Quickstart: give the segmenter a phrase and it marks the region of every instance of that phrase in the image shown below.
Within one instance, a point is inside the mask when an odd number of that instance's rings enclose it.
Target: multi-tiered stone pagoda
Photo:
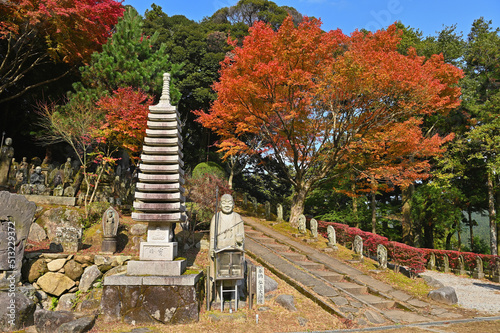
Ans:
[[[180,134],[179,115],[176,108],[170,104],[169,93],[169,74],[165,74],[163,91],[159,104],[149,108],[146,136],[141,157],[139,180],[136,187],[133,217],[135,221],[148,222],[147,241],[140,244],[140,260],[128,261],[126,274],[113,275],[105,277],[101,308],[104,318],[113,320],[120,319],[128,322],[147,323],[184,323],[198,320],[201,301],[199,294],[202,272],[191,274],[183,274],[186,267],[186,260],[177,258],[177,244],[174,240],[175,223],[185,221],[184,210],[183,182],[182,142]]]
[[[143,274],[167,275],[160,272],[167,268],[165,261],[173,261],[177,255],[177,242],[174,242],[174,231],[176,223],[185,221],[184,190],[184,177],[182,156],[182,145],[179,115],[176,107],[170,104],[170,95],[169,88],[170,76],[167,72],[164,76],[164,85],[159,104],[149,107],[147,127],[139,169],[139,181],[136,186],[133,219],[137,221],[148,222],[147,242],[142,242],[140,248],[140,262],[133,262],[129,270],[134,270],[135,265],[139,265],[138,269]],[[182,273],[182,261],[176,261],[168,264],[169,270]]]

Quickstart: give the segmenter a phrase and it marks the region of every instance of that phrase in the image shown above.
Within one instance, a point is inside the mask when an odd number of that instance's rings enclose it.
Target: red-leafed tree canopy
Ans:
[[[108,0],[6,0],[0,2],[0,47],[3,57],[0,66],[0,102],[18,97],[30,89],[58,78],[52,78],[39,82],[20,83],[26,76],[39,66],[51,62],[63,62],[71,65],[85,63],[93,52],[100,50],[102,44],[106,42],[119,18],[123,15],[124,9],[120,1]]]
[[[153,104],[153,98],[141,91],[137,91],[130,87],[125,88],[120,88],[113,92],[112,96],[106,96],[100,99],[97,104],[98,108],[105,114],[105,121],[101,127],[101,135],[115,145],[125,149],[135,163],[139,158],[143,143],[147,125],[147,118],[149,106]]]
[[[287,176],[285,180],[295,188],[290,220],[294,224],[302,210],[307,193],[345,160],[349,161],[355,153],[353,144],[363,140],[376,139],[378,133],[396,124],[437,112],[446,112],[459,104],[460,89],[455,85],[462,74],[456,67],[444,63],[442,56],[433,56],[427,60],[410,50],[408,56],[398,53],[399,35],[394,25],[385,30],[365,34],[357,31],[346,37],[340,30],[325,32],[320,29],[321,21],[307,18],[296,28],[289,17],[277,32],[263,23],[254,24],[241,47],[236,47],[222,64],[220,81],[214,84],[218,97],[209,112],[195,111],[201,124],[217,133],[221,139],[219,147],[228,154],[251,154],[261,158],[272,157],[280,164]],[[415,140],[409,132],[407,140]]]

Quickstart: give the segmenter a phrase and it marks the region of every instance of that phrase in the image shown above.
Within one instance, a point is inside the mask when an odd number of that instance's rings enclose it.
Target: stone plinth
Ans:
[[[199,318],[199,312],[202,300],[201,294],[202,284],[200,279],[201,273],[171,277],[150,276],[146,277],[134,276],[110,276],[105,278],[101,306],[101,311],[106,321],[121,320],[128,323],[152,324],[157,323],[182,323],[197,322]]]
[[[158,260],[154,261],[141,259],[141,261],[129,261],[127,265],[127,276],[159,276],[163,277],[167,276],[171,277],[180,276],[185,271],[187,262],[184,260],[174,260],[170,261],[164,260]]]
[[[112,237],[110,238],[104,238],[101,245],[101,252],[106,253],[116,253],[117,243],[116,237]]]
[[[149,241],[147,242],[141,242],[140,247],[140,260],[174,260],[178,250],[178,242],[159,242]]]

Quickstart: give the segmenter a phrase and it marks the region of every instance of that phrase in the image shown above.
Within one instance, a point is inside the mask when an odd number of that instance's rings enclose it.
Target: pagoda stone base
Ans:
[[[178,276],[182,275],[186,268],[187,262],[186,260],[164,261],[157,260],[159,261],[129,261],[127,264],[127,276],[166,276],[171,277]]]
[[[134,276],[118,275],[105,277],[101,306],[101,312],[105,321],[111,321],[120,320],[130,324],[181,323],[197,322],[202,301],[202,292],[203,284],[200,279],[202,273],[178,276]]]
[[[146,242],[140,242],[140,260],[150,261],[163,260],[173,260],[176,258],[178,249],[178,242],[161,242],[150,241]]]

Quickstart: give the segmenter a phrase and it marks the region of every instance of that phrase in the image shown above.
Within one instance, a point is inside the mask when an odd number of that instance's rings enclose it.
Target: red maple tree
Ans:
[[[396,50],[401,37],[393,24],[386,30],[369,33],[355,32],[348,36],[339,31],[322,32],[320,20],[306,18],[297,28],[288,17],[277,32],[264,23],[256,23],[239,48],[233,41],[234,49],[222,64],[220,81],[213,85],[219,96],[208,112],[194,111],[202,125],[213,130],[220,138],[219,148],[228,156],[241,153],[254,155],[262,159],[270,156],[279,163],[286,176],[283,180],[292,184],[294,191],[290,221],[294,225],[302,212],[305,198],[309,191],[346,160],[353,158],[353,144],[371,138],[394,125],[418,116],[447,111],[459,104],[460,89],[456,85],[463,72],[444,62],[442,56],[434,56],[427,60],[411,49],[408,55],[402,55]]]
[[[105,121],[101,128],[101,135],[116,146],[125,149],[133,161],[137,162],[143,143],[147,125],[147,118],[149,106],[153,104],[153,98],[141,91],[137,91],[130,87],[116,89],[111,96],[106,96],[100,99],[97,103],[98,108],[104,113]]]
[[[119,0],[7,0],[0,2],[0,43],[4,52],[0,66],[0,76],[1,80],[0,89],[0,102],[16,98],[32,88],[54,81],[67,74],[66,72],[59,76],[38,82],[30,82],[19,87],[21,80],[41,65],[53,62],[61,62],[73,65],[85,63],[93,52],[99,51],[110,35],[119,17],[123,16],[124,8]],[[8,96],[2,97],[3,92],[9,92]]]

